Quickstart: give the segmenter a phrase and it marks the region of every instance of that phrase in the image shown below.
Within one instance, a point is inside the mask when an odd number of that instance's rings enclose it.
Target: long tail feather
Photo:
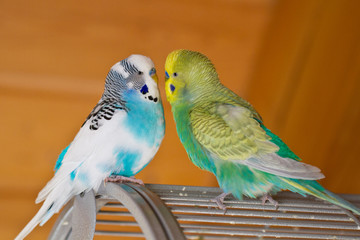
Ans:
[[[38,225],[42,226],[44,224],[67,203],[74,195],[73,190],[68,183],[65,181],[58,186],[53,189],[48,195],[46,199],[38,212],[18,235],[14,240],[22,240]]]
[[[343,199],[337,195],[321,187],[322,186],[315,181],[307,181],[300,180],[301,184],[290,179],[283,178],[281,177],[280,179],[290,185],[298,189],[299,189],[300,193],[303,193],[315,196],[316,197],[329,202],[336,205],[349,210],[353,212],[358,215],[360,215],[360,209],[351,203]]]
[[[51,208],[52,203],[50,202],[44,202],[44,203],[40,209],[37,213],[25,227],[18,235],[15,239],[16,240],[21,240],[25,238],[43,219],[48,213],[49,208]],[[49,219],[54,213],[53,211],[51,215],[46,217]]]
[[[333,193],[327,190],[324,190],[324,192],[325,198],[320,198],[322,199],[330,202],[334,204],[349,210],[353,212],[358,215],[360,215],[360,209],[344,199]]]

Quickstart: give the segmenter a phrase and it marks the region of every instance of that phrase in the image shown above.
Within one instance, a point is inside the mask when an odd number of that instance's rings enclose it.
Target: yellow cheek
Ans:
[[[172,103],[174,99],[174,92],[172,92],[170,88],[170,84],[172,84],[172,81],[169,79],[167,79],[165,83],[165,88],[167,99],[170,103]]]

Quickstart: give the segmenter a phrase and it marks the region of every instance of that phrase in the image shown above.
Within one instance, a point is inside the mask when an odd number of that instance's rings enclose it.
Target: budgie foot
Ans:
[[[212,202],[216,203],[218,207],[222,210],[226,211],[226,207],[223,202],[226,196],[230,194],[231,193],[225,193],[225,192],[210,200]]]
[[[140,179],[136,179],[135,177],[126,177],[122,176],[116,175],[114,176],[106,177],[105,182],[122,183],[133,183],[138,184],[144,186],[144,182]]]
[[[268,201],[275,206],[276,211],[277,210],[279,206],[278,207],[278,202],[273,199],[270,194],[266,193],[268,194],[263,195],[261,199],[262,201],[262,205],[265,205],[266,201]]]

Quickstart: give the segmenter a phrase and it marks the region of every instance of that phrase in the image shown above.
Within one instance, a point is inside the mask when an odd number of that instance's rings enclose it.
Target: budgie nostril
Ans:
[[[167,71],[165,71],[165,80],[169,79],[169,75]]]

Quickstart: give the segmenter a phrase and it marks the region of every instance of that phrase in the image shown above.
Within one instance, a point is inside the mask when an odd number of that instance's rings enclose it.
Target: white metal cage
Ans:
[[[117,184],[109,183],[101,188],[97,196],[92,192],[77,197],[65,207],[58,219],[49,237],[50,240],[73,239],[92,239],[94,234],[98,240],[102,236],[112,236],[112,239],[132,238],[142,239],[253,239],[360,239],[360,231],[356,223],[345,214],[343,210],[334,205],[312,197],[305,197],[289,192],[281,192],[274,197],[279,203],[278,210],[270,203],[262,204],[260,199],[246,199],[239,201],[231,196],[225,198],[226,212],[217,208],[216,204],[209,200],[222,193],[219,188],[188,186],[147,184],[146,187],[132,184]],[[340,195],[345,199],[360,207],[360,195]]]

